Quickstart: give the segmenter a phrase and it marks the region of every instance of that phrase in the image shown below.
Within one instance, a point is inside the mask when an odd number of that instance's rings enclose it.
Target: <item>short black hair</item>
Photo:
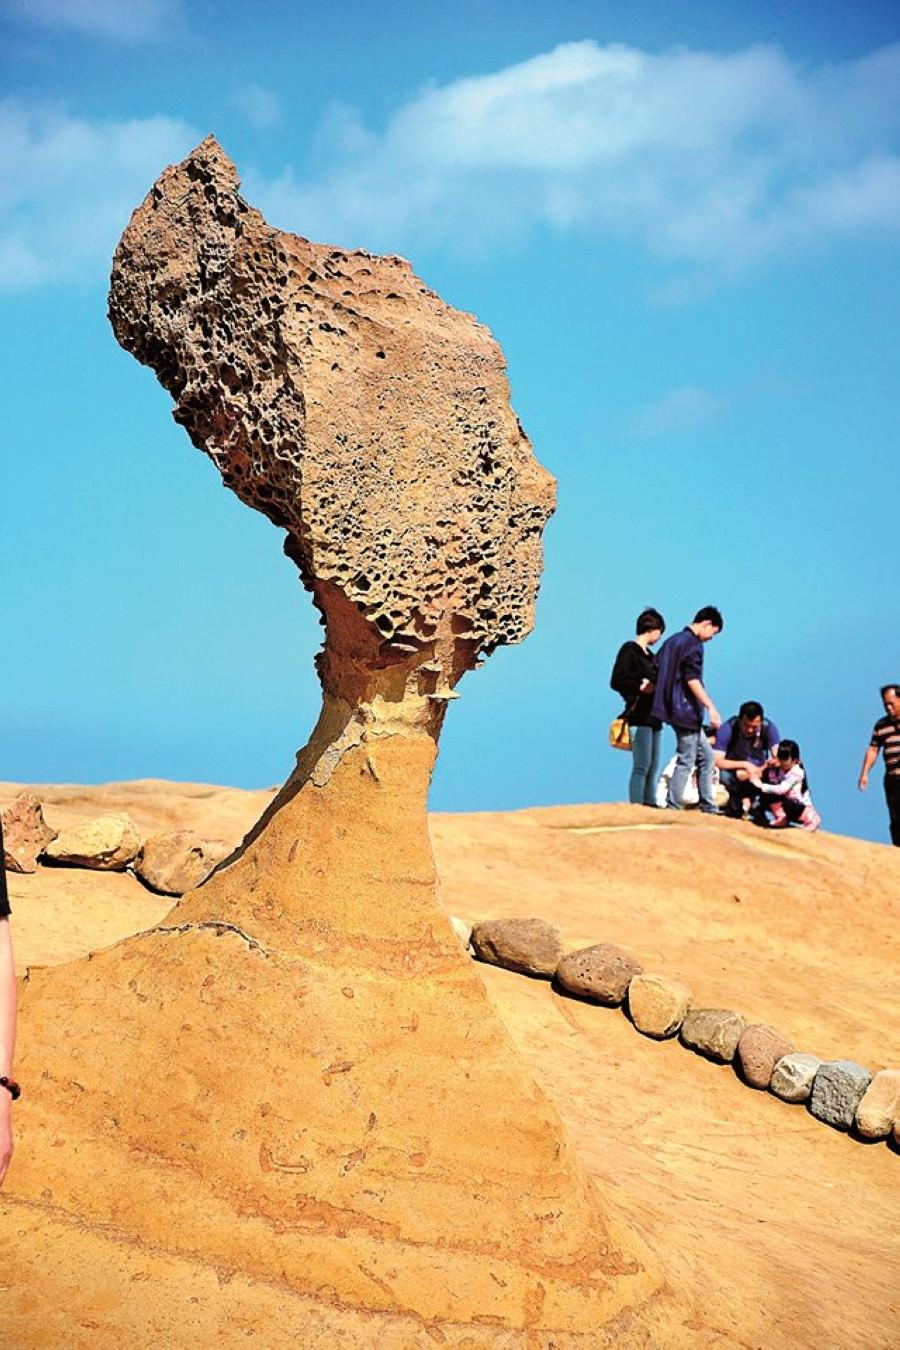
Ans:
[[[882,701],[891,690],[896,694],[900,694],[900,681],[883,685],[880,690],[880,694]]]
[[[782,739],[777,750],[777,756],[778,760],[791,759],[799,761],[801,757],[799,745],[796,741],[789,739]]]
[[[695,623],[710,622],[721,631],[724,625],[723,617],[720,611],[717,607],[709,605],[702,608],[696,613],[693,622]]]
[[[663,633],[666,627],[664,618],[655,608],[647,607],[639,614],[636,621],[636,634],[639,635],[659,629]]]
[[[745,701],[740,707],[739,712],[739,718],[746,718],[752,720],[758,717],[764,717],[764,710],[762,704],[754,700]]]

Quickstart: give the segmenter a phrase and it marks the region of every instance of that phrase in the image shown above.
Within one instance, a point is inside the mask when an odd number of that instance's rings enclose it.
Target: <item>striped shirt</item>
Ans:
[[[885,770],[886,775],[900,774],[900,720],[889,716],[885,716],[877,721],[873,730],[871,746],[882,751]]]

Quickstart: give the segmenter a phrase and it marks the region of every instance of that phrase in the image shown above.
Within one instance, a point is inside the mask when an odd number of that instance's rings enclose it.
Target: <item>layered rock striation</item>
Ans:
[[[118,340],[154,369],[176,401],[175,415],[241,498],[287,530],[286,546],[325,621],[322,713],[292,777],[237,852],[154,929],[69,966],[32,973],[23,991],[20,1077],[27,1083],[11,1189],[31,1222],[54,1224],[52,1252],[39,1240],[40,1268],[28,1269],[29,1229],[6,1270],[11,1282],[71,1301],[71,1251],[103,1246],[107,1274],[132,1269],[135,1251],[163,1253],[194,1279],[158,1272],[160,1299],[136,1301],[131,1333],[144,1343],[163,1343],[177,1307],[202,1337],[245,1344],[247,1320],[220,1325],[221,1305],[200,1272],[279,1291],[278,1318],[257,1328],[267,1345],[572,1345],[643,1339],[657,1277],[640,1241],[619,1222],[582,1171],[548,1102],[529,1078],[439,903],[424,810],[446,704],[462,674],[499,643],[517,641],[530,630],[541,564],[541,530],[553,506],[553,489],[510,408],[501,352],[485,328],[443,304],[401,260],[322,247],[272,229],[240,198],[234,166],[210,139],[164,174],[133,216],[115,256],[109,310]],[[96,1328],[104,1289],[87,1272],[76,1309]],[[25,1303],[14,1332],[42,1344]]]

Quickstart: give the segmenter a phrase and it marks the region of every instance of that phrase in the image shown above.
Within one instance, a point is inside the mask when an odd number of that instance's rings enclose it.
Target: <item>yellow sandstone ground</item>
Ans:
[[[804,1111],[742,1086],[729,1068],[711,1065],[670,1042],[659,1044],[639,1037],[621,1013],[561,998],[546,983],[479,966],[489,995],[536,1080],[561,1113],[576,1152],[623,1219],[652,1245],[667,1281],[649,1343],[662,1345],[889,1347],[900,1341],[900,1158],[889,1144],[863,1145],[818,1123]],[[626,806],[582,806],[479,815],[433,815],[430,824],[444,906],[466,920],[531,914],[557,922],[571,948],[602,940],[622,944],[649,969],[682,977],[703,1005],[734,1007],[749,1019],[770,1022],[820,1058],[856,1058],[873,1069],[900,1065],[898,1006],[900,858],[892,849],[829,835],[765,835],[735,822],[687,815],[671,818]],[[135,1325],[145,1321],[171,1346],[208,1346],[227,1329],[233,1343],[286,1344],[298,1298],[271,1284],[197,1265],[165,1250],[140,1248],[104,1273],[104,1234],[85,1234],[68,1269],[64,1218],[54,1238],[49,1214],[32,1223],[17,1211],[15,1241],[23,1247],[53,1237],[54,1291],[62,1305],[42,1307],[42,1293],[0,1281],[0,1312],[29,1301],[50,1345],[87,1345],[99,1333],[126,1344]],[[62,963],[159,923],[172,907],[129,875],[44,868],[9,879],[20,968]],[[57,829],[114,807],[131,813],[142,832],[177,826],[236,841],[274,794],[159,781],[89,787],[37,787],[50,825]],[[306,1308],[306,1318],[322,1317],[322,1344],[359,1345],[359,1322],[337,1310]],[[83,1263],[96,1245],[87,1309]],[[0,1231],[12,1232],[12,1206],[0,1203]],[[13,799],[17,785],[2,784],[0,806]]]

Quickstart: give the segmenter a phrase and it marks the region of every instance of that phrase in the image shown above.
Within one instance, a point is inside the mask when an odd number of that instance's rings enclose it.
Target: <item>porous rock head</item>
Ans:
[[[541,532],[554,506],[554,481],[538,463],[512,409],[502,353],[489,331],[470,315],[450,308],[416,276],[406,260],[324,246],[273,228],[240,197],[236,168],[211,136],[178,165],[165,170],[133,217],[114,255],[109,314],[119,343],[155,371],[176,402],[174,415],[240,498],[289,532],[285,545],[330,627],[341,628],[341,645],[357,663],[408,661],[416,653],[425,693],[442,687],[498,644],[518,641],[530,631],[542,560]],[[319,664],[326,688],[342,682],[327,658]]]

